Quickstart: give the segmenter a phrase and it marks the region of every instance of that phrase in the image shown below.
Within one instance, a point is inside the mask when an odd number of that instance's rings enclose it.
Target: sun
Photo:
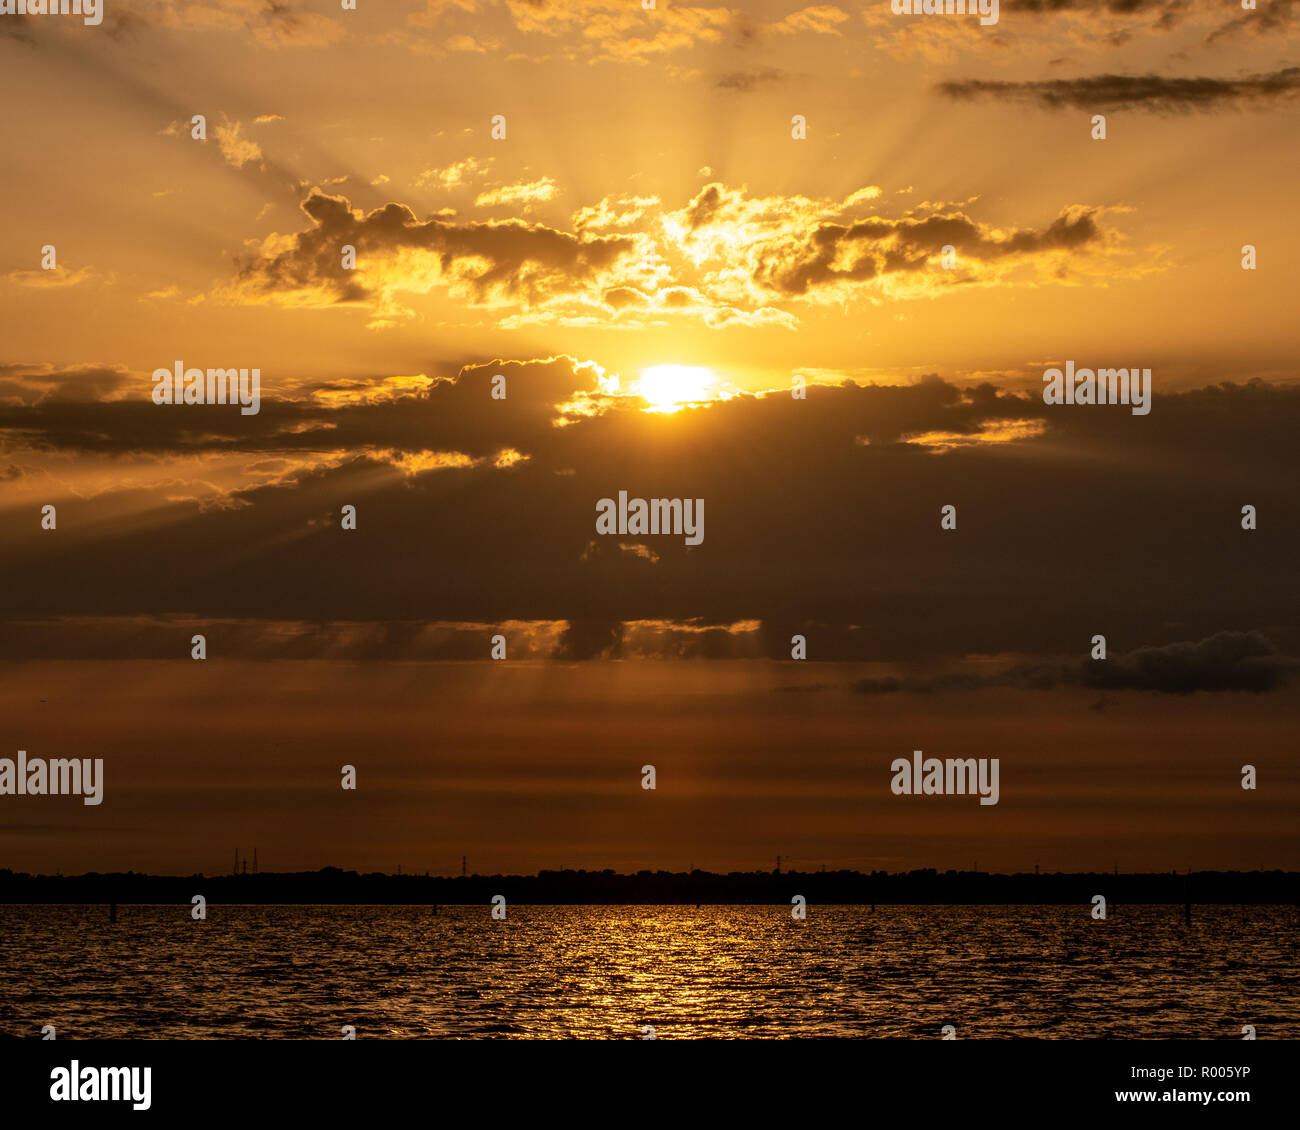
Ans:
[[[648,411],[673,412],[688,404],[715,399],[717,379],[711,370],[705,367],[695,367],[672,364],[649,366],[642,371],[635,392],[649,404]]]

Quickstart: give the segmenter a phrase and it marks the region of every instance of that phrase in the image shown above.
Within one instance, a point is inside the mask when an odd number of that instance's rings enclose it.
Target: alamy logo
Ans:
[[[27,759],[26,751],[19,750],[16,761],[6,758],[0,759],[0,795],[82,795],[84,805],[97,806],[103,801],[103,759]]]
[[[999,0],[891,0],[891,10],[896,15],[979,15],[981,26],[997,25],[999,16]]]
[[[704,536],[703,519],[704,499],[655,499],[629,498],[627,490],[620,490],[617,503],[611,498],[601,498],[596,505],[596,533],[603,535],[631,535],[664,534],[685,535],[685,544],[693,546],[701,544]]]
[[[151,1067],[79,1067],[79,1061],[74,1059],[68,1067],[56,1067],[51,1070],[50,1100],[55,1101],[130,1101],[134,1110],[149,1110],[151,1105]]]
[[[1064,372],[1057,368],[1049,368],[1044,371],[1042,380],[1046,382],[1043,392],[1044,402],[1050,405],[1071,404],[1132,405],[1132,415],[1147,415],[1151,407],[1151,369],[1110,368],[1094,370],[1086,368],[1076,369],[1073,360],[1067,360]]]
[[[161,368],[154,370],[152,399],[155,404],[241,404],[241,415],[257,415],[260,409],[260,369],[185,369],[182,361],[177,360],[172,369]]]
[[[103,18],[103,9],[101,0],[0,0],[0,15],[17,15],[21,16],[44,15],[83,15],[83,24],[91,26],[101,25]]]
[[[922,751],[916,750],[910,762],[904,758],[895,759],[891,764],[892,779],[891,790],[895,795],[965,795],[979,793],[981,805],[997,805],[999,798],[999,759],[975,758],[923,758]]]

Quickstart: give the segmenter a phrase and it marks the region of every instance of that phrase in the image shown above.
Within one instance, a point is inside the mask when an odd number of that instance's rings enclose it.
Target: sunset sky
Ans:
[[[617,0],[202,4],[108,0],[100,27],[71,16],[0,16],[0,144],[6,171],[0,259],[0,757],[104,757],[105,801],[0,796],[0,868],[219,872],[256,843],[264,870],[342,866],[442,873],[572,867],[745,869],[768,866],[1021,869],[1299,867],[1297,504],[1300,67],[1292,0],[1004,0],[996,26],[959,16],[896,16],[888,3],[715,7]],[[1001,759],[1001,802],[891,795],[889,762],[913,752]],[[1043,404],[1042,371],[1066,363],[1152,369],[1152,410]],[[595,503],[618,495],[705,499],[704,539],[596,535]],[[261,369],[261,410],[153,403],[151,373],[175,364]],[[338,788],[343,763],[358,766],[358,791]],[[1096,633],[1110,646],[1104,666],[1088,657]],[[939,529],[942,505],[957,506],[957,530]],[[1258,790],[1239,787],[1244,763],[1258,767]],[[508,659],[488,658],[496,632],[508,637]]]

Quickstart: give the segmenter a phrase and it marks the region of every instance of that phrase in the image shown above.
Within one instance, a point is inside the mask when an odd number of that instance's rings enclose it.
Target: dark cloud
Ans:
[[[617,621],[576,621],[568,624],[563,633],[556,658],[582,660],[600,657],[615,657],[623,634],[623,625]]]
[[[127,385],[130,380],[129,372],[123,367],[89,366],[58,367],[50,365],[0,364],[0,404],[27,405],[56,401],[79,402],[93,402],[102,400]]]
[[[124,382],[122,371],[13,365],[0,368],[0,431],[12,442],[39,450],[60,450],[115,454],[185,454],[231,452],[298,454],[342,450],[362,455],[369,450],[411,452],[456,450],[477,458],[492,456],[511,446],[534,451],[552,438],[560,407],[579,394],[598,406],[602,398],[595,369],[564,357],[526,362],[497,359],[464,367],[452,377],[436,378],[429,390],[363,401],[365,391],[383,387],[379,379],[323,382],[313,388],[324,395],[355,394],[354,402],[335,404],[305,394],[299,399],[277,399],[264,394],[271,374],[262,373],[264,393],[259,414],[245,417],[227,405],[155,405],[151,399],[152,382],[147,378],[134,379],[135,395],[106,401],[100,395]],[[493,377],[505,377],[506,399],[492,399]],[[223,358],[189,358],[186,364],[223,364]],[[171,369],[171,359],[159,358],[161,367]]]
[[[1300,664],[1294,657],[1283,655],[1261,632],[1223,632],[1196,642],[1180,642],[1158,647],[1144,647],[1107,661],[1089,661],[1081,673],[1086,686],[1104,690],[1146,690],[1169,694],[1226,691],[1259,693],[1276,689],[1295,673]]]
[[[1106,691],[1130,690],[1182,695],[1200,692],[1243,692],[1262,693],[1280,688],[1300,667],[1300,660],[1283,654],[1259,631],[1224,631],[1197,642],[1177,642],[1159,646],[1148,646],[1103,660],[1083,659],[1020,664],[991,674],[956,672],[917,678],[888,678],[859,680],[850,687],[856,693],[866,695],[906,692],[928,694],[1000,687],[1044,691],[1073,685]]]
[[[687,211],[687,218],[690,230],[695,231],[718,216],[727,198],[724,186],[718,182],[713,182],[701,189],[688,206]]]
[[[945,96],[957,100],[987,98],[1033,102],[1047,108],[1116,109],[1142,109],[1158,112],[1179,112],[1214,109],[1225,106],[1255,106],[1290,101],[1300,92],[1300,66],[1279,71],[1234,78],[1104,75],[1055,80],[1022,82],[979,80],[963,80],[940,83],[937,89]]]
[[[1025,256],[1055,250],[1074,251],[1100,240],[1094,210],[1074,206],[1065,210],[1043,230],[1020,229],[1007,232],[994,230],[959,213],[902,219],[873,218],[850,224],[820,223],[800,240],[776,243],[758,253],[754,281],[785,296],[803,295],[811,289],[835,283],[865,281],[886,273],[922,270],[948,244],[960,255],[986,263],[1018,255]]]
[[[1230,12],[1239,6],[1235,3],[1225,5],[1217,0],[1110,0],[1003,0],[1002,11],[1020,16],[1051,16],[1066,13],[1091,16],[1101,25],[1108,25],[1117,17],[1147,18],[1150,22],[1142,30],[1153,28],[1160,31],[1170,31],[1188,19],[1201,15],[1211,18],[1219,17],[1226,7]],[[1212,42],[1244,35],[1274,36],[1286,29],[1292,18],[1296,0],[1258,0],[1257,9],[1241,11],[1209,33],[1205,41]],[[1100,32],[1109,46],[1121,46],[1131,41],[1133,32],[1125,28]]]
[[[581,286],[635,248],[635,241],[629,236],[573,234],[517,219],[461,223],[435,217],[421,221],[407,206],[393,202],[363,215],[353,211],[348,198],[313,190],[300,205],[314,226],[295,237],[293,247],[279,254],[242,261],[235,289],[246,297],[317,289],[334,302],[363,301],[373,294],[362,282],[367,257],[389,262],[405,251],[429,253],[428,271],[437,277],[470,285],[480,300],[495,292],[528,301],[544,290]],[[355,247],[360,271],[346,270],[341,265],[341,248],[346,245]]]
[[[0,370],[0,391],[7,373],[28,398],[0,402],[0,432],[35,449],[114,454],[231,452],[299,454],[335,450],[460,451],[479,459],[512,447],[563,467],[571,457],[588,457],[588,438],[611,433],[631,443],[648,425],[637,398],[617,398],[601,390],[599,369],[570,357],[527,361],[496,359],[465,366],[452,377],[434,379],[429,389],[365,401],[365,391],[382,387],[380,379],[322,382],[313,389],[324,395],[354,394],[355,402],[336,404],[304,395],[298,399],[277,399],[264,393],[259,415],[245,416],[227,406],[158,406],[150,401],[151,382],[134,379],[135,395],[121,396],[125,371],[12,365]],[[993,420],[1044,418],[1048,409],[1040,399],[1002,392],[989,383],[963,389],[932,375],[913,385],[814,387],[800,423],[815,429],[827,428],[841,444],[891,444],[936,430],[975,438]],[[677,418],[693,427],[779,429],[789,412],[783,399],[747,395]],[[491,393],[497,375],[505,377],[506,398],[493,400]]]
[[[1249,35],[1272,37],[1289,32],[1289,25],[1293,17],[1296,0],[1259,0],[1258,8],[1252,10],[1242,11],[1207,36],[1207,43]]]
[[[635,651],[634,621],[673,621],[672,653],[790,655],[790,636],[806,634],[809,659],[906,662],[971,654],[1076,654],[1097,631],[1113,639],[1205,639],[1227,626],[1256,627],[1288,655],[1299,651],[1291,593],[1300,545],[1294,493],[1300,388],[1253,383],[1162,394],[1158,371],[1151,415],[1137,418],[1123,408],[1049,409],[1038,396],[932,378],[911,385],[810,385],[807,398],[744,395],[662,417],[600,390],[596,368],[558,359],[478,362],[420,392],[355,403],[265,398],[257,417],[223,407],[153,406],[145,378],[135,396],[0,404],[0,428],[11,463],[31,464],[30,451],[157,458],[163,476],[168,455],[220,454],[291,469],[277,481],[233,492],[221,507],[185,499],[185,485],[105,491],[83,498],[51,479],[49,501],[58,504],[58,532],[41,531],[37,505],[5,508],[0,619],[158,615],[316,623],[568,621],[560,653],[573,657]],[[680,537],[596,537],[595,502],[625,489],[636,497],[705,498],[705,541],[691,548]],[[1105,670],[1154,682],[1157,657],[1127,656]],[[477,461],[457,467],[423,459],[426,452],[460,452]],[[342,504],[358,506],[358,530],[339,529]],[[940,530],[939,508],[958,506],[958,530]],[[1240,529],[1242,504],[1258,507],[1259,530]],[[1007,420],[1027,424],[1012,443],[995,439]],[[1243,655],[1240,670],[1268,669],[1273,659]],[[507,400],[488,395],[495,373],[507,377]],[[1019,680],[1066,678],[1055,670],[1020,672]],[[743,621],[760,625],[748,635],[726,627]],[[505,448],[527,458],[498,466]]]
[[[1164,13],[1178,13],[1186,10],[1186,0],[1004,0],[1001,10],[1046,15],[1069,12],[1103,13],[1113,15],[1133,15],[1153,12]]]
[[[785,77],[784,71],[773,67],[765,67],[758,70],[729,72],[719,77],[716,84],[718,88],[747,93],[763,85],[769,85],[782,81]]]
[[[993,275],[992,264],[1045,255],[1105,255],[1113,245],[1112,234],[1099,227],[1098,210],[1077,203],[1064,208],[1044,227],[997,227],[979,222],[954,205],[932,204],[900,217],[856,216],[875,207],[869,186],[843,200],[752,197],[747,190],[715,182],[703,186],[678,212],[638,213],[636,230],[598,236],[581,226],[572,233],[520,218],[464,223],[439,214],[420,220],[407,206],[393,202],[362,215],[345,198],[313,190],[299,203],[312,228],[238,264],[238,275],[218,296],[246,303],[283,301],[295,305],[365,303],[376,308],[378,318],[410,316],[398,297],[444,285],[463,300],[551,312],[565,308],[588,317],[595,302],[614,312],[675,311],[721,324],[738,315],[737,305],[753,313],[773,300],[802,298],[821,288],[863,284],[900,272],[928,272],[927,286],[965,285]],[[654,253],[670,266],[647,294],[636,266]],[[687,235],[679,247],[666,246],[660,220],[684,223]],[[962,271],[942,270],[938,258],[949,244],[964,258]],[[727,271],[720,271],[710,250],[716,240],[729,247]],[[356,270],[342,267],[342,248],[356,248]]]

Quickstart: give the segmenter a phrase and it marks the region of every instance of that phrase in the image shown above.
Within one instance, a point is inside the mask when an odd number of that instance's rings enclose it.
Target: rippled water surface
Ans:
[[[807,922],[792,921],[788,908],[740,906],[689,907],[511,906],[506,921],[492,921],[487,907],[338,906],[212,906],[207,922],[192,921],[189,906],[121,906],[117,925],[108,925],[106,906],[0,906],[0,1033],[38,1039],[41,1025],[54,1024],[60,1038],[339,1038],[342,1025],[356,1025],[358,1038],[463,1037],[639,1037],[649,1024],[659,1037],[938,1037],[942,1024],[955,1024],[959,1038],[1241,1038],[1241,1025],[1254,1024],[1261,1038],[1300,1037],[1300,1007],[1295,992],[1300,912],[1291,907],[1197,907],[1189,928],[1180,907],[1124,907],[1105,922],[1092,922],[1085,907],[811,907]]]

